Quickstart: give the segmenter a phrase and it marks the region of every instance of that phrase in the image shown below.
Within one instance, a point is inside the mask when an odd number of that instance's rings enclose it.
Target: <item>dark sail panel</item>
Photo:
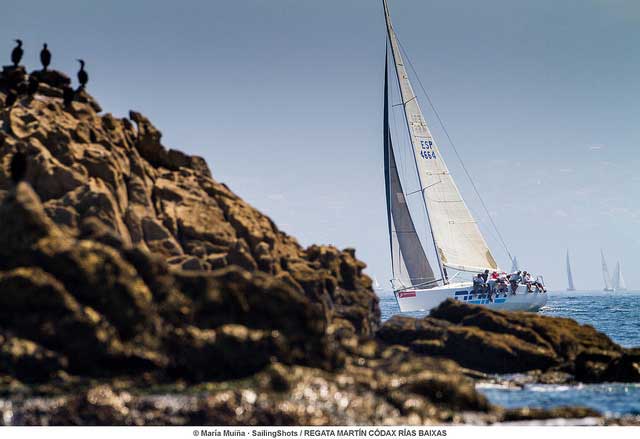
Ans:
[[[384,119],[383,124],[384,152],[384,162],[388,221],[392,259],[392,267],[394,279],[407,286],[417,285],[435,281],[435,277],[418,236],[407,205],[398,172],[394,155],[389,124],[388,75],[387,57],[385,57]]]

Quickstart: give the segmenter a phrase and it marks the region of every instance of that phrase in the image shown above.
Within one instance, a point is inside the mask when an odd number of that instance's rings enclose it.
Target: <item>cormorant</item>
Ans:
[[[63,99],[64,107],[67,108],[71,107],[71,105],[74,99],[75,95],[75,93],[73,89],[69,86],[65,86],[63,89]]]
[[[16,153],[14,153],[10,163],[10,176],[15,185],[16,184],[25,178],[27,168],[27,164],[26,155],[18,150]]]
[[[17,44],[17,45],[13,50],[11,54],[11,60],[14,65],[14,67],[18,67],[19,64],[22,58],[24,52],[22,48],[22,42],[19,38],[14,40]]]
[[[10,108],[14,105],[17,100],[17,95],[13,90],[9,90],[5,99],[4,106],[6,108]]]
[[[29,96],[33,96],[37,93],[39,85],[39,80],[35,77],[30,75],[27,88],[27,92]]]
[[[43,48],[40,53],[40,59],[43,66],[43,70],[46,71],[51,62],[51,53],[48,49],[47,43],[43,43]]]
[[[83,60],[80,59],[76,60],[80,63],[81,67],[77,74],[77,77],[80,84],[80,88],[83,89],[86,85],[88,82],[89,78],[87,73],[84,69],[85,63]]]

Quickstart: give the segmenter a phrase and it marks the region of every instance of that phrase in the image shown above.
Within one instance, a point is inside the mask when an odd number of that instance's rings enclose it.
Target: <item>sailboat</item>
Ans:
[[[524,284],[515,284],[515,290],[492,295],[485,291],[474,291],[473,282],[455,279],[464,276],[471,277],[471,273],[501,272],[471,213],[465,203],[445,163],[426,122],[408,76],[391,20],[387,0],[383,0],[388,42],[385,66],[383,129],[384,158],[388,224],[391,250],[394,293],[401,311],[425,311],[435,307],[448,298],[498,309],[536,311],[546,303],[547,296],[542,289],[529,292]],[[432,257],[434,264],[430,263],[416,230],[400,179],[389,121],[389,66],[391,62],[401,97],[404,118],[420,187],[421,200],[426,210],[434,252]]]
[[[568,284],[567,291],[575,291],[575,287],[574,285],[571,267],[570,262],[569,252],[567,249],[566,258],[566,266],[567,272]]]
[[[601,260],[603,277],[604,285],[604,291],[609,292],[615,291],[614,290],[612,284],[612,282],[604,255],[602,248],[601,250]]]
[[[616,292],[620,291],[621,292],[627,291],[626,284],[622,274],[620,263],[619,261],[618,261],[615,269],[613,283],[613,287]]]
[[[372,286],[374,290],[374,291],[378,291],[382,290],[382,288],[375,275],[374,274],[373,279]]]

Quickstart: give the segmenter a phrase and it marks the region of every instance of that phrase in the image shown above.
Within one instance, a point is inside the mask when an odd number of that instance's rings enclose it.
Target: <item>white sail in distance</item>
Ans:
[[[566,258],[566,262],[567,276],[568,284],[567,291],[575,291],[575,288],[572,273],[569,254],[569,252],[567,249]]]
[[[611,278],[606,261],[604,255],[602,248],[601,250],[601,257],[602,269],[604,285],[604,291],[613,291]]]
[[[626,285],[621,269],[620,262],[618,261],[615,269],[614,276],[613,287],[615,291],[625,291],[627,290]]]
[[[426,207],[433,238],[441,267],[449,267],[455,270],[474,272],[497,269],[497,264],[487,244],[453,180],[423,116],[421,109],[408,77],[395,33],[391,21],[387,1],[383,0],[388,34],[405,114],[417,169],[422,194]]]

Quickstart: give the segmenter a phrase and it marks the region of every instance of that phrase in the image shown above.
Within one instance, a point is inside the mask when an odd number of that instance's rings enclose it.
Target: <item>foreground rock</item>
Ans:
[[[559,376],[556,372],[570,374],[576,381],[587,382],[617,381],[622,382],[640,382],[640,351],[636,349],[624,349],[589,325],[581,325],[571,319],[550,317],[524,312],[502,312],[489,310],[485,307],[464,304],[449,299],[432,311],[429,316],[422,319],[396,316],[387,321],[378,333],[378,337],[385,342],[405,345],[418,354],[452,359],[465,367],[487,373],[511,373],[537,371],[546,372],[542,378],[551,379]]]

